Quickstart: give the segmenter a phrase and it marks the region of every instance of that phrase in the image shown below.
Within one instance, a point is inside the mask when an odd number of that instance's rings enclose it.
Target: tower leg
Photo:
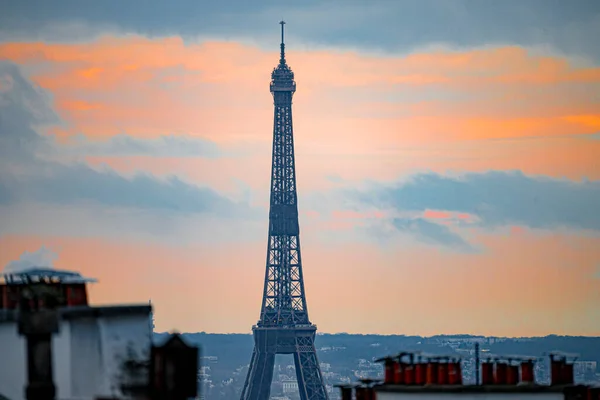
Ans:
[[[252,356],[250,366],[244,387],[242,393],[241,400],[268,400],[270,395],[271,386],[273,374],[275,357],[275,353],[271,352],[262,352],[255,347]]]
[[[299,336],[296,340],[297,344],[296,346],[297,350],[294,354],[294,359],[299,392],[301,400],[327,400],[328,398],[325,388],[314,344],[314,338],[310,337],[305,337]]]
[[[255,364],[256,352],[257,351],[253,350],[250,363],[249,366],[249,370],[246,376],[245,382],[242,391],[241,398],[242,400],[247,398],[247,390],[249,385],[251,374]]]

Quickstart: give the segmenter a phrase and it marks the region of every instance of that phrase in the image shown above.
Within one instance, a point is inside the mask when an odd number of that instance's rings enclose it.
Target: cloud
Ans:
[[[399,218],[392,219],[392,225],[400,232],[406,233],[415,236],[423,242],[436,245],[440,244],[453,249],[468,252],[476,251],[474,247],[466,241],[459,235],[451,231],[449,227],[428,221],[422,218],[407,219]]]
[[[57,146],[57,152],[68,155],[77,156],[135,156],[139,155],[157,157],[174,157],[178,158],[197,157],[212,158],[220,156],[222,152],[216,144],[209,140],[181,135],[163,135],[156,138],[141,139],[125,134],[119,134],[104,140],[92,141],[84,135],[78,135],[71,138]]]
[[[3,83],[0,92],[0,166],[7,168],[3,161],[9,160],[29,160],[34,153],[46,150],[46,143],[36,132],[34,127],[59,123],[59,118],[48,105],[51,99],[50,95],[38,86],[30,83],[20,72],[17,66],[8,62],[0,61],[0,79]]]
[[[187,39],[214,37],[264,43],[270,47],[278,45],[277,23],[283,16],[289,23],[289,42],[315,46],[357,48],[404,52],[425,46],[440,45],[468,47],[492,44],[511,44],[550,47],[568,53],[583,54],[600,60],[600,52],[591,37],[598,37],[600,8],[595,0],[581,0],[565,2],[548,2],[544,0],[521,2],[517,0],[497,2],[489,1],[455,0],[441,3],[435,0],[373,1],[366,6],[341,0],[322,2],[314,0],[291,5],[269,0],[249,3],[242,1],[212,3],[183,0],[171,4],[157,0],[128,2],[126,6],[116,0],[108,0],[94,6],[74,1],[64,1],[57,5],[50,6],[42,0],[23,2],[11,2],[0,16],[0,38],[7,40],[49,40],[68,41],[89,39],[104,34],[140,34],[151,37],[180,36]]]
[[[54,268],[53,262],[59,257],[56,253],[42,245],[37,251],[33,252],[24,251],[20,256],[18,260],[11,261],[5,265],[4,270],[5,273],[22,271],[33,267]]]
[[[458,177],[445,176],[433,173],[418,174],[406,181],[391,185],[372,184],[368,191],[347,191],[348,195],[362,204],[401,211],[425,211],[429,209],[467,213],[477,217],[481,226],[494,227],[510,225],[521,225],[533,228],[548,229],[564,227],[577,229],[600,230],[600,215],[595,211],[600,203],[600,181],[573,182],[569,180],[527,176],[519,171],[490,171],[485,173],[468,173]]]
[[[575,136],[599,131],[596,95],[600,87],[600,68],[577,65],[567,58],[542,56],[518,47],[497,47],[476,50],[419,52],[403,57],[378,57],[357,53],[298,51],[289,54],[300,87],[294,99],[296,126],[313,148],[330,154],[383,149],[395,150],[404,146],[496,138]],[[203,136],[221,145],[253,140],[269,144],[272,130],[272,101],[264,83],[277,58],[276,52],[230,42],[207,42],[187,46],[179,37],[151,40],[137,36],[119,37],[109,36],[87,44],[0,43],[0,56],[20,64],[34,81],[54,94],[56,110],[68,125],[64,130],[65,137],[82,133],[95,139],[122,134],[154,139],[167,133]]]
[[[238,217],[246,211],[252,211],[241,204],[237,204],[209,188],[200,187],[186,183],[174,176],[162,181],[150,175],[138,174],[132,178],[125,178],[109,169],[98,171],[83,164],[68,166],[47,163],[52,172],[20,178],[6,179],[3,190],[19,195],[14,200],[61,204],[77,204],[89,201],[111,207],[124,207],[136,209],[153,209],[187,213],[214,213],[224,216]]]
[[[6,204],[29,202],[64,204],[76,204],[90,202],[110,207],[118,207],[161,210],[186,213],[211,213],[219,215],[236,217],[252,214],[252,210],[247,204],[234,202],[208,187],[200,187],[186,183],[176,177],[160,180],[148,174],[138,174],[131,178],[126,178],[107,168],[94,169],[83,163],[67,163],[48,160],[48,156],[57,145],[51,138],[38,134],[34,128],[38,125],[58,121],[48,102],[48,97],[44,91],[24,78],[13,64],[0,63],[0,76],[12,84],[0,93],[0,151],[2,156],[0,176],[0,202]],[[174,153],[185,153],[187,148],[188,154],[215,150],[201,141],[189,142],[170,137],[163,137],[150,142],[118,136],[112,142],[96,147],[84,140],[83,147],[87,152],[120,152],[119,144],[123,145],[123,152],[142,152],[150,155],[163,143]]]

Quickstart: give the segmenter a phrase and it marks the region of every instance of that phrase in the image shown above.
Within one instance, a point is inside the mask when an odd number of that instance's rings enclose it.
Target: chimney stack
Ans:
[[[462,377],[461,364],[460,360],[450,360],[448,364],[448,383],[451,385],[461,385],[462,383]]]
[[[443,385],[448,384],[448,362],[445,360],[441,360],[438,366],[438,378],[437,382],[438,384]]]
[[[574,384],[574,379],[573,362],[576,360],[577,356],[558,352],[553,352],[549,354],[550,358],[551,372],[551,386],[560,385],[570,385]],[[569,357],[573,358],[572,362],[568,362]]]
[[[494,383],[494,364],[492,361],[488,360],[489,361],[486,361],[481,364],[482,376],[482,385],[490,385]]]
[[[438,370],[439,362],[435,360],[429,360],[426,367],[426,384],[436,384],[438,380]]]
[[[415,367],[415,384],[418,385],[423,385],[426,383],[427,377],[427,364],[421,359],[420,359],[416,362]]]
[[[524,383],[528,383],[532,384],[535,382],[534,377],[534,365],[533,360],[526,360],[521,363],[521,382]]]
[[[508,364],[507,364],[503,362],[496,362],[494,374],[494,384],[499,385],[505,385],[507,382],[507,378]]]
[[[396,363],[392,357],[385,357],[384,360],[385,375],[384,382],[386,384],[390,384],[394,383],[394,376],[396,365]]]
[[[506,384],[511,385],[515,385],[519,383],[519,365],[515,365],[509,364],[507,367],[507,375]]]

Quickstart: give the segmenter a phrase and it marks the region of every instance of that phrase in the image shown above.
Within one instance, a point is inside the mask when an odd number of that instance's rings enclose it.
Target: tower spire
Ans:
[[[283,64],[285,63],[285,53],[284,34],[284,25],[287,23],[283,20],[278,23],[281,25],[281,37],[280,52],[281,50],[280,59],[280,63]]]

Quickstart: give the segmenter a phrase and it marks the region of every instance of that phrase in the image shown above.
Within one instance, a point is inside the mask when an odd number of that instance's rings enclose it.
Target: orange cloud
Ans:
[[[320,110],[344,109],[343,120],[335,122],[337,129],[326,131],[332,139],[340,134],[369,135],[376,130],[393,144],[406,139],[404,132],[413,132],[412,137],[444,139],[503,137],[587,133],[598,126],[588,122],[600,116],[600,110],[589,94],[569,91],[568,84],[600,85],[600,68],[579,68],[560,58],[534,56],[518,46],[462,52],[415,53],[404,57],[376,58],[353,53],[291,52],[288,57],[298,77],[299,91],[296,97],[305,120]],[[210,131],[212,119],[218,118],[220,125],[226,124],[225,114],[236,115],[238,131],[255,111],[269,112],[271,103],[267,90],[268,74],[277,59],[275,52],[268,52],[234,43],[209,42],[197,45],[185,45],[180,38],[150,40],[138,37],[117,38],[105,37],[93,43],[77,44],[11,43],[0,45],[0,57],[24,64],[59,64],[61,69],[38,70],[35,80],[56,94],[60,111],[69,112],[59,105],[83,99],[71,98],[83,89],[108,96],[102,111],[92,115],[66,115],[79,131],[98,135],[103,133],[90,128],[100,125],[109,136],[117,125],[132,134],[156,135],[170,128],[174,131]],[[390,93],[418,93],[419,87],[431,87],[440,91],[440,99],[451,95],[449,100],[432,102],[417,115],[393,115],[379,124],[367,118],[356,128],[347,108],[364,110],[388,97]],[[517,116],[524,95],[528,108],[535,107],[535,114],[558,106],[549,103],[549,99],[561,105],[552,115]],[[324,138],[325,127],[312,128],[315,137]],[[580,113],[583,108],[588,114],[585,120],[570,117]],[[473,97],[466,101],[451,98],[465,95]],[[334,96],[339,87],[346,90],[343,96]],[[195,95],[199,102],[180,100]],[[501,115],[507,107],[516,115]],[[480,118],[470,114],[473,108],[478,110]],[[551,90],[558,83],[568,86]],[[539,90],[547,87],[549,94]]]
[[[452,217],[452,214],[448,212],[443,211],[431,210],[426,210],[424,213],[424,217],[430,219],[448,219]]]
[[[89,111],[90,110],[98,109],[102,107],[100,104],[93,104],[88,102],[82,101],[62,101],[64,102],[58,103],[58,107],[67,112]]]
[[[398,245],[386,252],[366,243],[321,244],[309,239],[303,246],[304,271],[311,318],[324,333],[333,331],[419,334],[458,333],[478,333],[491,335],[600,334],[600,322],[586,316],[600,301],[600,280],[593,278],[600,256],[600,238],[557,234],[541,235],[524,230],[517,236],[479,235],[479,242],[487,247],[486,252],[475,255],[440,253],[427,247]],[[59,253],[56,268],[77,269],[100,280],[90,289],[93,303],[141,302],[154,301],[158,330],[177,329],[185,331],[248,332],[258,316],[264,273],[264,246],[235,244],[238,251],[229,251],[231,244],[220,246],[169,247],[164,245],[77,238],[11,237],[0,238],[0,265],[15,259],[25,250],[34,251],[44,244]],[[220,298],[218,315],[214,311],[214,298]]]
[[[510,229],[510,234],[513,235],[519,235],[523,233],[524,233],[525,229],[523,227],[519,226],[511,226]]]
[[[319,190],[332,186],[325,176],[335,173],[347,180],[377,179],[390,180],[423,168],[443,173],[449,170],[483,171],[490,169],[519,169],[528,174],[542,174],[558,177],[600,179],[600,170],[596,161],[600,156],[600,141],[581,140],[581,136],[599,131],[600,111],[593,88],[600,87],[600,68],[575,66],[563,57],[539,57],[515,46],[458,52],[419,52],[401,57],[374,57],[351,52],[289,51],[288,59],[297,76],[298,91],[293,99],[299,186]],[[277,53],[235,43],[211,42],[187,45],[179,38],[106,37],[86,44],[0,43],[0,57],[28,66],[36,65],[34,79],[54,94],[56,108],[68,124],[58,132],[60,139],[78,133],[101,138],[123,133],[144,137],[181,133],[206,137],[226,148],[257,143],[257,152],[252,158],[199,161],[136,157],[126,159],[108,156],[89,159],[93,163],[104,162],[123,172],[150,171],[163,175],[177,172],[200,182],[216,181],[209,172],[219,170],[227,177],[216,184],[229,185],[229,178],[244,178],[253,187],[261,188],[268,176],[272,123],[272,101],[268,88],[269,73],[277,61]]]
[[[564,117],[566,121],[578,123],[588,126],[594,130],[600,129],[600,115],[578,115],[574,116],[568,116]]]

